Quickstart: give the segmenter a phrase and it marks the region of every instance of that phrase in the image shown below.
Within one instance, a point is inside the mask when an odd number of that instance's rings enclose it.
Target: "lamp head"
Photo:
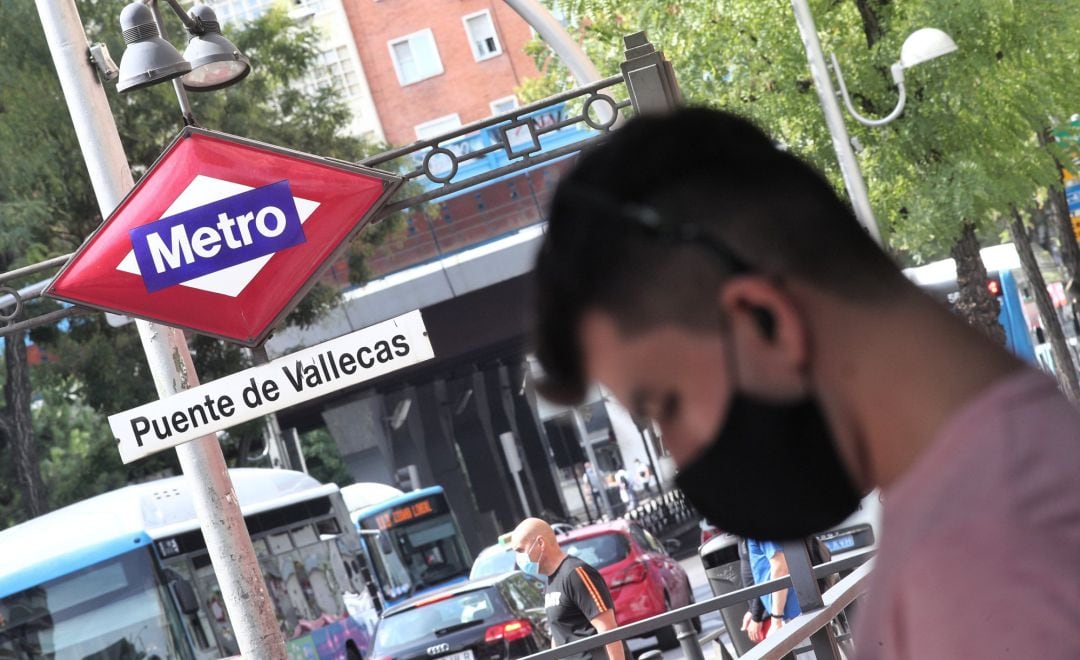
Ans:
[[[192,30],[192,35],[184,55],[185,59],[191,63],[191,71],[182,78],[183,86],[190,91],[211,91],[229,86],[241,80],[251,72],[251,62],[237,49],[235,45],[221,34],[220,26],[215,13],[209,6],[198,5],[191,10],[190,14],[198,26]]]
[[[126,47],[121,60],[117,85],[118,91],[123,93],[173,79],[190,71],[192,67],[167,40],[162,38],[158,29],[151,9],[140,2],[132,2],[125,7],[120,16],[120,22]]]
[[[950,36],[941,30],[934,28],[922,28],[909,35],[902,46],[899,64],[905,69],[953,52],[957,50],[957,46]]]

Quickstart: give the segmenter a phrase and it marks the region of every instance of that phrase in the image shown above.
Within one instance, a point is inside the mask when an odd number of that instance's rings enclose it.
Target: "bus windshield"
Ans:
[[[384,596],[390,602],[468,575],[471,561],[460,532],[443,494],[438,493],[420,498],[408,499],[388,510],[365,517],[359,521],[362,528],[371,531],[363,536],[372,558]]]
[[[191,658],[190,652],[180,640],[178,615],[156,569],[148,548],[142,548],[98,563],[78,571],[0,599],[0,657],[26,659],[46,657],[58,660],[99,660]]]

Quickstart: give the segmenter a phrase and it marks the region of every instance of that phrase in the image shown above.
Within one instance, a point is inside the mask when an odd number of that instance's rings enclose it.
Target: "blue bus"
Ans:
[[[103,660],[154,659],[209,660],[237,654],[238,648],[193,508],[189,485],[181,476],[129,486],[79,502],[0,532],[0,659]],[[237,469],[230,473],[291,657],[354,660],[367,652],[379,611],[357,535],[336,485],[324,485],[304,474],[285,470]]]
[[[342,492],[352,520],[359,531],[383,601],[388,607],[410,597],[467,579],[471,568],[472,558],[442,487],[436,486],[408,492],[378,483],[361,483],[343,487]]]
[[[1036,351],[1032,339],[1031,324],[1026,317],[1014,273],[1021,267],[1015,248],[1011,243],[982,249],[981,256],[988,274],[986,285],[988,291],[997,298],[1000,305],[999,322],[1005,330],[1007,349],[1028,362],[1036,363]],[[907,277],[934,297],[952,308],[959,295],[955,263],[951,258],[919,267],[906,269],[904,273]]]

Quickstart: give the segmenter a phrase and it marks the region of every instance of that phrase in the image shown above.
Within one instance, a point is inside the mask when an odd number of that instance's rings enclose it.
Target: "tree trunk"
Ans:
[[[867,40],[868,48],[872,48],[876,42],[880,39],[883,33],[879,18],[871,4],[873,4],[873,0],[855,0],[863,25],[864,32]]]
[[[1005,346],[1005,332],[999,321],[1000,304],[987,288],[988,275],[980,254],[980,246],[972,223],[965,221],[960,236],[950,252],[956,263],[959,297],[955,305],[956,312],[969,324],[982,332],[1000,346]]]
[[[1048,193],[1047,210],[1058,237],[1061,259],[1069,279],[1066,286],[1067,293],[1072,304],[1074,317],[1080,312],[1076,307],[1080,307],[1080,247],[1074,230],[1066,196],[1062,164],[1057,161],[1059,176],[1058,184],[1049,188]],[[1048,129],[1039,135],[1040,144],[1045,147],[1053,139]]]
[[[11,449],[17,480],[21,491],[23,503],[28,517],[36,517],[48,511],[44,486],[41,478],[37,447],[32,428],[31,404],[31,390],[25,331],[6,336],[4,343],[4,353],[6,369],[6,379],[4,385],[5,410],[0,416],[0,431],[4,434]]]
[[[1026,225],[1017,209],[1013,208],[1010,229],[1026,276],[1032,289],[1045,332],[1050,342],[1055,364],[1055,370],[1061,389],[1072,402],[1076,403],[1080,402],[1080,386],[1072,357],[1067,344],[1063,330],[1032,248]]]

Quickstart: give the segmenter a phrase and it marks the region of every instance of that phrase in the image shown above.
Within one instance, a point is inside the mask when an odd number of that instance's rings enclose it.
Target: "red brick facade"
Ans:
[[[532,36],[529,26],[505,3],[492,0],[343,0],[386,139],[395,147],[416,141],[415,125],[455,113],[459,114],[462,125],[491,116],[490,102],[513,95],[515,89],[524,79],[537,75],[537,68],[522,49]],[[396,72],[388,42],[425,29],[432,31],[444,73],[403,86]],[[490,11],[502,53],[476,62],[462,18],[484,10]]]

